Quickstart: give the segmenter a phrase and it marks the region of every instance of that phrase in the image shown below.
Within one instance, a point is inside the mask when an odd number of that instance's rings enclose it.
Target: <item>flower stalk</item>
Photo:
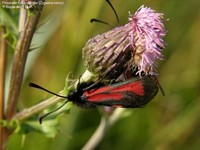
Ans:
[[[111,128],[113,124],[114,124],[124,116],[122,114],[124,113],[125,109],[115,109],[113,113],[109,116],[103,115],[105,116],[102,116],[100,123],[96,130],[85,145],[83,146],[82,150],[86,150],[95,149],[101,141],[106,134],[106,131],[110,128]]]
[[[10,86],[8,98],[6,106],[6,109],[4,109],[4,103],[2,102],[5,102],[4,95],[4,91],[4,87],[1,87],[1,115],[1,119],[4,120],[10,121],[15,114],[18,101],[20,92],[20,88],[22,83],[25,65],[28,52],[29,52],[30,46],[32,39],[34,33],[38,22],[40,17],[43,6],[39,5],[37,9],[27,10],[31,12],[30,14],[25,21],[25,25],[24,23],[20,24],[20,25],[17,44],[15,48],[14,56],[11,75]],[[1,127],[1,135],[0,133],[1,139],[1,149],[5,149],[5,146],[9,136],[13,132],[12,129],[10,129],[6,127]],[[5,78],[2,74],[0,81],[1,79],[2,81],[1,85],[4,86]],[[5,47],[3,48],[5,45],[3,41],[2,41],[1,46],[1,53],[4,48],[4,52],[5,51]],[[20,20],[19,21],[26,15],[28,15],[24,13],[20,13],[20,17],[19,15]],[[2,69],[4,69],[1,73],[5,75],[5,68]],[[6,39],[2,38],[3,36],[1,35],[1,41]],[[1,66],[5,67],[2,62],[1,62]],[[6,55],[1,55],[1,57],[5,56]],[[5,59],[1,59],[1,61],[2,61]],[[20,9],[24,9],[23,7]],[[2,32],[2,34],[6,34],[4,33]],[[4,114],[5,111],[5,116]]]
[[[17,44],[15,50],[13,63],[11,77],[9,93],[7,106],[6,111],[6,115],[7,119],[11,119],[14,115],[15,113],[18,100],[23,77],[24,70],[27,56],[28,52],[29,52],[30,46],[32,39],[34,33],[38,22],[40,17],[43,6],[39,4],[38,9],[39,10],[35,10],[35,9],[31,11],[31,15],[27,18],[24,28],[24,30],[19,33],[19,36]]]
[[[6,33],[6,28],[5,26],[1,26],[0,29],[0,120],[4,120],[5,118],[4,110],[5,102],[5,79],[6,67],[6,63],[7,47],[6,38],[4,37]],[[6,138],[5,131],[5,127],[4,129],[1,125],[0,127],[0,149],[4,147],[4,144],[3,144]]]

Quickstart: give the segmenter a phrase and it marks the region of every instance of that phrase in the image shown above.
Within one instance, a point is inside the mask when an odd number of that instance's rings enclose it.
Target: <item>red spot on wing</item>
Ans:
[[[92,94],[92,95],[97,94],[98,94],[109,91],[111,87],[112,86],[106,86],[99,88],[95,89],[91,89],[87,91],[86,90],[84,94],[86,95],[84,96],[88,96]]]
[[[121,100],[123,98],[123,94],[121,93],[109,93],[103,94],[104,93],[94,94],[93,93],[88,95],[89,94],[86,94],[86,91],[84,94],[87,95],[87,100],[91,102],[99,102],[103,101],[101,102],[108,100]]]
[[[115,87],[109,91],[112,93],[113,92],[134,92],[132,93],[136,94],[140,96],[143,96],[144,94],[144,89],[142,83],[142,81],[136,81],[126,84],[116,87]]]

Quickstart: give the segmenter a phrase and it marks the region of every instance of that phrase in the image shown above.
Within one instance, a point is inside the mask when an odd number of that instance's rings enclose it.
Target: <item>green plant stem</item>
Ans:
[[[4,36],[6,33],[6,28],[5,26],[1,26],[0,29],[0,120],[4,120],[5,119],[4,110],[5,94],[5,81],[6,65],[6,61],[7,47],[6,38],[5,40]],[[5,140],[5,128],[4,128],[0,126],[0,149],[3,149],[4,145],[3,144]]]
[[[39,8],[32,11],[31,15],[28,16],[26,21],[24,30],[19,33],[19,36],[15,51],[13,63],[11,76],[9,93],[7,106],[6,111],[6,116],[9,120],[14,116],[16,109],[20,92],[20,88],[22,83],[23,75],[26,61],[27,55],[28,54],[31,42],[35,29],[40,17],[43,5],[39,5],[38,7]]]
[[[15,115],[12,119],[19,121],[22,121],[34,115],[35,114],[40,112],[46,108],[48,108],[48,107],[53,105],[63,100],[64,99],[59,98],[61,97],[54,96],[37,104],[29,108],[23,110]]]

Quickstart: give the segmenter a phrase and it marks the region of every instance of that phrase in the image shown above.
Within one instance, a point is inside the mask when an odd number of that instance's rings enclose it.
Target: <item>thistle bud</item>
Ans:
[[[129,67],[134,68],[132,67],[138,68],[138,74],[145,73],[146,75],[151,74],[151,75],[155,74],[155,65],[157,60],[162,60],[163,56],[162,54],[162,50],[164,47],[164,42],[163,38],[166,33],[163,23],[163,14],[157,13],[152,9],[141,6],[136,12],[136,13],[132,15],[129,12],[129,22],[123,26],[117,27],[107,32],[90,39],[86,44],[82,51],[83,55],[84,62],[86,66],[89,71],[100,76],[108,79],[112,78],[116,78],[125,71]]]
[[[105,33],[97,36],[93,38],[88,41],[83,49],[83,57],[85,61],[85,64],[88,68],[88,70],[103,77],[110,78],[114,78],[120,75],[123,71],[123,69],[127,67],[127,64],[131,58],[132,52],[131,48],[129,44],[129,38],[123,35],[126,34],[122,32],[127,32],[120,29],[124,27],[116,27],[116,28]]]

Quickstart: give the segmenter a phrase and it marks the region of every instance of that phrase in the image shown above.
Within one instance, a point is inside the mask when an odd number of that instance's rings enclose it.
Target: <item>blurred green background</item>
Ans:
[[[120,120],[109,129],[105,137],[98,146],[97,149],[112,149],[161,150],[169,150],[173,149],[180,150],[197,150],[200,146],[200,70],[200,0],[183,0],[179,1],[171,0],[110,0],[118,13],[121,25],[126,24],[128,19],[128,11],[134,12],[142,5],[150,7],[158,12],[164,13],[165,19],[170,19],[165,24],[166,28],[168,32],[165,38],[167,44],[164,50],[165,61],[160,62],[158,67],[159,79],[165,91],[165,97],[160,92],[145,108],[139,109],[128,109],[130,115]],[[88,21],[92,18],[97,18],[108,22],[113,25],[117,26],[117,22],[112,10],[104,0],[66,0],[63,5],[45,5],[40,24],[45,23],[39,27],[34,37],[32,47],[41,47],[29,53],[28,58],[23,86],[21,91],[20,102],[18,106],[19,110],[32,106],[49,97],[50,95],[42,91],[32,89],[28,87],[28,82],[35,82],[56,92],[62,90],[64,86],[66,76],[71,71],[76,79],[84,72],[85,68],[83,64],[81,50],[88,39],[96,35],[111,29],[111,27],[98,23],[92,24]],[[12,136],[9,142],[9,149],[35,150],[36,148],[39,150],[62,150],[66,149],[70,150],[79,149],[87,142],[99,124],[101,118],[101,114],[98,109],[86,110],[73,106],[69,114],[64,115],[61,119],[61,124],[59,127],[59,132],[54,139],[49,139],[37,132],[32,132],[27,134],[24,141],[22,135],[16,135]],[[24,143],[22,147],[21,145],[22,140]],[[13,58],[11,53],[9,58]]]

